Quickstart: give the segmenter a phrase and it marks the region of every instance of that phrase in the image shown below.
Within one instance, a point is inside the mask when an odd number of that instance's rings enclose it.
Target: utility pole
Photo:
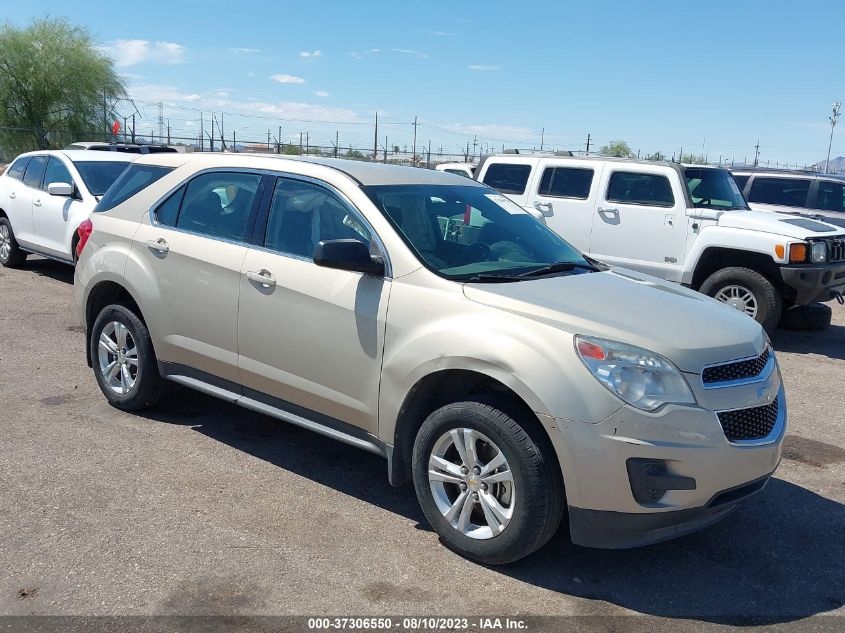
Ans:
[[[237,152],[237,148],[236,135],[237,130],[233,128],[233,143],[232,150],[233,152]]]
[[[310,131],[306,131],[306,140],[305,147],[306,155],[310,154],[309,153],[310,141]]]
[[[338,152],[339,134],[338,130],[336,130],[336,134],[334,146],[334,157],[337,158],[338,156]]]
[[[754,167],[758,166],[759,162],[759,138],[755,146],[755,150]]]
[[[201,152],[204,151],[204,114],[205,113],[201,112],[200,123],[200,142],[199,147]]]
[[[132,127],[131,136],[132,142],[134,145],[135,141],[135,114],[133,114],[132,117]]]
[[[412,158],[412,165],[416,165],[416,148],[417,128],[418,124],[417,117],[416,115],[413,123],[414,129],[413,139]]]
[[[386,165],[387,161],[387,153],[388,141],[388,137],[389,136],[385,135],[384,152],[384,162]]]
[[[106,91],[104,88],[103,93],[103,120],[105,135],[104,139],[107,143],[109,139],[109,130],[107,116],[107,100]]]
[[[163,111],[164,105],[162,101],[157,102],[158,112],[158,134],[160,141],[163,140],[164,134],[164,120]]]
[[[545,127],[541,128],[541,136],[540,151],[543,151],[544,143],[544,128]]]
[[[271,133],[269,128],[268,127],[267,136],[267,153],[269,154],[271,151]]]
[[[831,128],[828,152],[827,155],[827,160],[825,166],[825,173],[829,173],[829,166],[832,143],[832,139],[835,126],[837,124],[840,114],[841,102],[834,102],[832,105],[832,114],[829,118],[831,124]]]
[[[592,134],[588,133],[586,145],[586,154],[589,155],[590,151],[591,139],[591,135]]]
[[[430,162],[431,156],[431,141],[430,138],[428,143],[427,162],[427,168],[431,168],[431,160]]]
[[[210,151],[214,153],[214,141],[215,137],[214,126],[215,122],[214,115],[212,112],[211,131],[211,132],[209,136],[210,146]]]
[[[280,125],[278,129],[277,144],[277,154],[281,154],[281,140],[282,136],[281,131],[281,127]]]
[[[475,159],[476,150],[477,144],[477,135],[474,135],[473,142],[472,158]]]
[[[373,160],[375,161],[377,160],[378,148],[377,144],[378,140],[378,113],[376,110],[375,115],[375,124],[374,139]]]
[[[303,153],[303,134],[304,133],[300,132],[299,155],[302,155]]]
[[[169,119],[167,119],[167,144],[170,145],[171,143],[171,129]]]

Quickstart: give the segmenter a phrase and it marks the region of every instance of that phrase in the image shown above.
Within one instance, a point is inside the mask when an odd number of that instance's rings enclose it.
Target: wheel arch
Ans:
[[[122,283],[112,279],[104,279],[95,283],[88,292],[85,299],[86,351],[86,359],[88,366],[92,366],[92,362],[90,346],[91,338],[94,322],[101,311],[108,305],[116,303],[121,303],[128,306],[146,326],[147,322],[141,310],[138,302],[133,292]]]
[[[396,419],[393,436],[393,447],[389,465],[389,482],[395,486],[403,485],[411,479],[411,459],[414,441],[422,424],[431,413],[448,403],[481,397],[501,401],[518,414],[520,424],[530,425],[549,441],[548,448],[553,455],[558,468],[560,469],[559,457],[554,449],[549,433],[529,402],[530,396],[525,397],[503,382],[490,374],[472,369],[450,368],[431,372],[420,378],[406,394]]]
[[[730,247],[708,246],[702,252],[697,262],[689,286],[697,291],[707,278],[719,270],[730,267],[744,267],[755,271],[766,277],[782,294],[784,289],[778,265],[771,256],[758,251],[746,250]]]

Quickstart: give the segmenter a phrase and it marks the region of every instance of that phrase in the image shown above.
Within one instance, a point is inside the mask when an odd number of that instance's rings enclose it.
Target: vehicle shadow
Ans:
[[[39,257],[29,256],[26,261],[21,267],[25,270],[29,270],[41,276],[47,277],[70,285],[74,284],[74,270],[73,266],[49,259]]]
[[[536,554],[511,565],[491,568],[494,572],[565,595],[606,602],[648,615],[744,625],[793,621],[842,607],[845,603],[845,540],[841,539],[845,519],[845,505],[829,500],[797,485],[775,478],[766,488],[723,521],[700,532],[668,542],[631,550],[597,550],[571,545],[564,529]],[[416,522],[418,529],[430,530],[418,506],[412,486],[393,488],[388,484],[384,459],[285,423],[263,416],[178,386],[166,399],[166,406],[144,412],[145,416],[168,423],[193,426],[195,431],[316,482]]]
[[[775,351],[803,354],[816,354],[834,359],[845,360],[845,326],[833,324],[824,331],[803,331],[783,329],[777,329],[771,336]]]

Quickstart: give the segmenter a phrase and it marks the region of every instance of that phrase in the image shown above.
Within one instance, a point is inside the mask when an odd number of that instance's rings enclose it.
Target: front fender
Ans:
[[[772,259],[774,263],[779,265],[785,262],[781,259],[776,258],[775,245],[780,244],[785,245],[789,242],[795,240],[780,235],[759,231],[712,225],[703,228],[691,246],[686,257],[681,282],[685,284],[691,284],[697,267],[703,255],[708,248],[721,248],[762,254]]]

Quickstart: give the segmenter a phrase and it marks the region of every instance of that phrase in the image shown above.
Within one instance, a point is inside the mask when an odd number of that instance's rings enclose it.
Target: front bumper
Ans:
[[[782,266],[780,270],[784,284],[795,291],[796,295],[794,301],[798,305],[804,305],[818,301],[829,301],[835,297],[835,291],[845,294],[845,261],[826,264],[814,265]]]
[[[779,464],[787,417],[785,397],[779,372],[775,370],[764,380],[726,389],[704,390],[697,385],[693,387],[701,407],[667,405],[657,413],[648,413],[626,406],[598,424],[556,419],[557,433],[551,434],[561,462],[566,489],[571,536],[573,543],[590,547],[609,548],[634,547],[672,538],[702,528],[730,514],[743,499],[761,490]],[[778,398],[779,415],[768,436],[757,440],[729,442],[715,412],[763,405],[760,394],[768,393]],[[660,463],[661,469],[646,478],[664,492],[652,501],[641,496],[631,462]],[[660,477],[667,482],[667,486],[659,486]]]

